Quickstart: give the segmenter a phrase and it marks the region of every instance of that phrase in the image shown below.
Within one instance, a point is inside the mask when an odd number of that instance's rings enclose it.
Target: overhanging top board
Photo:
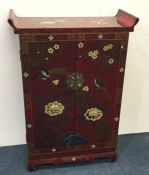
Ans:
[[[115,16],[107,17],[17,17],[12,9],[9,13],[9,17],[8,21],[10,25],[14,28],[14,32],[17,33],[46,33],[55,31],[56,28],[58,33],[65,32],[69,30],[71,32],[130,32],[134,30],[134,26],[136,25],[139,20],[138,18],[120,9],[119,9],[116,15]]]

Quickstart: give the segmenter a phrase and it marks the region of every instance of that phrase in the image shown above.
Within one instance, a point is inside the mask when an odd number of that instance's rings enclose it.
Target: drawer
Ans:
[[[72,40],[76,40],[76,34],[74,33],[70,33],[56,34],[51,33],[53,34],[48,33],[50,34],[38,34],[34,35],[35,42],[36,41],[50,41],[48,42],[53,41],[55,41],[60,40],[58,41]]]
[[[102,40],[111,39],[115,39],[116,35],[115,33],[77,33],[77,40],[81,40],[79,41],[86,40]]]
[[[116,33],[62,33],[58,34],[54,33],[42,34],[38,33],[40,34],[35,34],[31,35],[27,34],[21,35],[20,34],[21,40],[36,41],[44,41],[48,42],[53,41],[72,41],[79,40],[77,41],[88,40],[96,40],[111,39],[115,39],[116,37]]]

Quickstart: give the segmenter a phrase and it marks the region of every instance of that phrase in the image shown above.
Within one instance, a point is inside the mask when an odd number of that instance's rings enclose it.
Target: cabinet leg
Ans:
[[[111,162],[115,162],[117,158],[117,157],[116,153],[115,155],[111,156],[109,160]]]
[[[31,162],[28,162],[28,170],[30,171],[34,171],[36,169],[35,165]]]

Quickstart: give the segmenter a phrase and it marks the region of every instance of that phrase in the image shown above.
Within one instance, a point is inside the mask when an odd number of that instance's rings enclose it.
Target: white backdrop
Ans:
[[[25,127],[24,112],[22,86],[21,69],[19,54],[19,44],[18,35],[14,35],[12,28],[8,25],[7,20],[9,9],[13,8],[18,16],[104,16],[102,15],[108,16],[115,15],[118,9],[121,8],[139,17],[141,22],[135,27],[135,32],[130,34],[130,38],[127,61],[127,66],[126,70],[122,104],[119,134],[143,132],[148,132],[149,130],[149,74],[149,31],[148,8],[149,5],[146,0],[137,1],[135,0],[112,0],[108,1],[102,0],[58,0],[7,0],[1,1],[0,12],[0,146],[9,145],[21,144],[25,143]]]

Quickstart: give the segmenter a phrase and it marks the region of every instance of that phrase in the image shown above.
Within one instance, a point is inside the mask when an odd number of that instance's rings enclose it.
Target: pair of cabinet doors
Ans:
[[[117,101],[116,101],[118,81],[118,76],[120,72],[121,40],[119,39],[115,39],[115,34],[101,34],[97,33],[83,34],[75,33],[70,35],[64,34],[32,35],[28,36],[24,35],[20,35],[22,60],[25,102],[27,134],[27,140],[30,154],[39,153],[49,153],[53,154],[68,153],[76,151],[88,151],[92,152],[100,150],[102,148],[107,147],[113,143],[115,128],[116,113],[116,109]],[[29,36],[29,40],[25,38]]]

